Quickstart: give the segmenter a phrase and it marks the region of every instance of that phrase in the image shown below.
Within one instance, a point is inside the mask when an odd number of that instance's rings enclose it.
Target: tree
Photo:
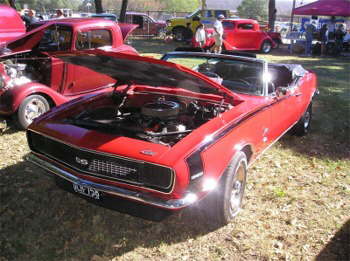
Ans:
[[[240,6],[237,8],[238,14],[241,17],[249,18],[259,20],[266,20],[267,16],[267,1],[263,0],[243,0]]]
[[[269,0],[268,11],[269,20],[268,21],[270,31],[274,31],[276,16],[277,11],[276,7],[275,0]]]
[[[95,4],[96,13],[103,13],[103,11],[102,0],[94,0]]]
[[[123,0],[122,3],[122,4],[120,12],[119,21],[121,22],[125,22],[127,6],[128,4],[128,0]]]
[[[15,9],[16,9],[15,1],[16,2],[15,0],[10,0],[8,1],[11,7]]]

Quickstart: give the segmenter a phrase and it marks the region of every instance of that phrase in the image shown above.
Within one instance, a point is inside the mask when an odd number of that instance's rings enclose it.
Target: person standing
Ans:
[[[336,18],[333,16],[332,16],[330,21],[328,25],[329,38],[332,40],[334,40],[334,36],[336,29]]]
[[[204,26],[201,22],[197,28],[195,35],[195,40],[198,44],[198,48],[199,46],[202,50],[205,45],[206,41],[206,33],[204,27]]]
[[[224,33],[222,22],[225,17],[223,14],[220,14],[217,18],[213,25],[214,29],[214,35],[215,43],[212,49],[213,52],[216,53],[221,53],[223,40],[223,31]]]
[[[315,21],[313,21],[307,25],[306,28],[305,32],[306,40],[306,45],[305,52],[306,56],[311,56],[312,49],[312,45],[313,35],[316,30],[315,23]]]
[[[39,19],[35,17],[35,11],[31,9],[30,8],[24,16],[22,16],[22,18],[25,24],[27,31],[30,28],[31,24],[32,24],[39,21]]]
[[[335,54],[337,55],[341,53],[343,48],[343,40],[345,35],[344,28],[343,24],[339,24],[335,32],[335,50],[336,50]]]
[[[328,40],[328,26],[327,24],[323,24],[320,30],[321,49],[321,54],[323,57],[326,53],[326,48]]]
[[[62,10],[61,9],[57,9],[56,11],[56,15],[52,18],[59,19],[65,18],[65,17]]]

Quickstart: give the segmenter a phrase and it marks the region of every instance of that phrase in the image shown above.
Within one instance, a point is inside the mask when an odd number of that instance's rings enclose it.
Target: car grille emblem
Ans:
[[[89,164],[88,160],[84,159],[82,159],[76,156],[75,159],[76,162],[81,165],[86,166]]]

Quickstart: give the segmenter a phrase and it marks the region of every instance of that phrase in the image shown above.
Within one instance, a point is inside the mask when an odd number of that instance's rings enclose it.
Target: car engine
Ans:
[[[164,96],[156,97],[151,100],[146,99],[142,102],[140,96],[125,99],[119,106],[100,106],[90,110],[89,109],[68,120],[70,124],[74,124],[85,128],[89,128],[139,139],[163,145],[171,146],[178,142],[192,131],[209,120],[217,116],[228,109],[229,105],[225,104],[187,98],[183,98],[179,100],[175,97],[166,97]]]
[[[18,86],[35,81],[40,83],[49,84],[51,75],[50,72],[50,60],[46,57],[41,57],[31,58],[23,55],[21,56],[15,56],[2,61],[0,61],[0,76],[3,80],[2,88],[9,89],[15,86]]]

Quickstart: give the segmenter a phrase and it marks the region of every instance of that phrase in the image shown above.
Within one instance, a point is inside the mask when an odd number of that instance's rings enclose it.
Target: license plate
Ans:
[[[99,200],[101,196],[99,191],[95,189],[85,185],[82,185],[73,183],[73,188],[75,192],[89,197],[94,199]]]

